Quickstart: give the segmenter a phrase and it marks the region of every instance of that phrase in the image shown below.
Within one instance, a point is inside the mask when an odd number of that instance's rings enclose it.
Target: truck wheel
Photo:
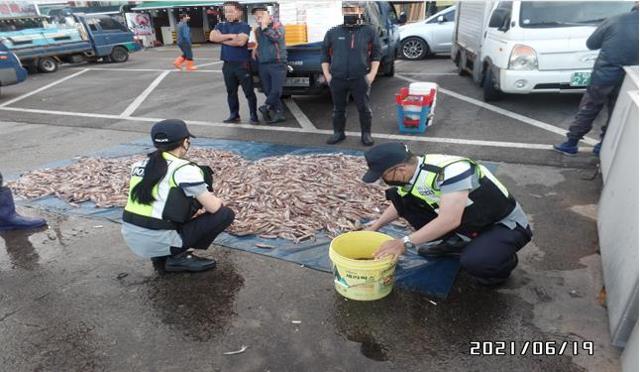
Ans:
[[[486,71],[484,77],[482,84],[483,92],[483,98],[485,102],[495,101],[498,100],[502,97],[502,93],[499,89],[495,87],[495,80],[493,72],[491,66],[488,66]]]
[[[463,61],[463,55],[459,52],[458,52],[456,60],[456,70],[458,75],[461,76],[465,76],[467,73],[465,69],[466,63],[466,57]]]
[[[429,52],[429,48],[426,42],[420,38],[416,37],[410,37],[402,41],[401,48],[401,53],[404,58],[410,60],[419,60],[425,58]]]
[[[395,59],[392,58],[390,62],[385,63],[383,67],[383,72],[384,76],[389,77],[393,77],[395,74]]]
[[[52,73],[58,70],[59,65],[57,61],[53,58],[49,57],[45,57],[38,60],[37,65],[39,71],[45,73]]]
[[[117,47],[114,47],[110,55],[109,56],[111,61],[115,62],[116,63],[122,63],[127,61],[129,57],[129,54],[126,48],[119,46],[115,46]]]

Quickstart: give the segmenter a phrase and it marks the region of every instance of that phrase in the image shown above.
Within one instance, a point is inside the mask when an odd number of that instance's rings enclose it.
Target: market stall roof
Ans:
[[[195,0],[190,1],[146,1],[134,8],[131,9],[135,11],[146,10],[158,9],[173,8],[181,8],[199,6],[218,6],[222,5],[225,1],[217,1]],[[242,4],[271,3],[274,1],[238,1]]]

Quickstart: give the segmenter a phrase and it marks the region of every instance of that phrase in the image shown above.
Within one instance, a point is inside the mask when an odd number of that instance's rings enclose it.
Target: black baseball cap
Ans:
[[[178,144],[182,139],[190,137],[195,138],[195,136],[190,133],[184,121],[177,119],[166,119],[168,120],[163,120],[154,124],[151,130],[151,138],[155,147],[169,147]]]
[[[397,165],[404,163],[411,158],[412,154],[404,143],[394,142],[390,143],[386,143],[374,146],[364,154],[369,169],[363,177],[362,180],[367,183],[371,183],[381,178],[385,171]]]

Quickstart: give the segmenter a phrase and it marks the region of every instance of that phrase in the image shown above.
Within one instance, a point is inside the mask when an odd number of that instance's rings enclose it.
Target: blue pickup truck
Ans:
[[[328,87],[323,75],[321,65],[321,42],[287,46],[289,70],[283,91],[283,96],[298,95],[311,95],[323,93]],[[365,20],[376,29],[381,39],[383,50],[383,57],[379,71],[383,76],[393,76],[395,72],[395,61],[400,42],[399,25],[406,22],[406,15],[402,14],[398,17],[394,8],[390,2],[378,1],[369,1],[365,7]],[[260,82],[256,71],[254,71],[254,81],[259,88]]]
[[[108,15],[94,15],[86,16],[78,14],[69,14],[66,18],[66,23],[51,25],[45,22],[41,23],[40,27],[12,30],[6,28],[0,29],[0,38],[3,38],[3,44],[17,55],[23,65],[32,71],[37,70],[44,72],[55,72],[61,62],[78,62],[83,60],[94,61],[103,60],[113,62],[124,62],[128,60],[129,53],[142,49],[133,39],[133,34],[123,25]]]
[[[0,89],[5,86],[17,84],[25,80],[27,76],[27,72],[21,65],[20,61],[13,52],[12,52],[0,42]]]

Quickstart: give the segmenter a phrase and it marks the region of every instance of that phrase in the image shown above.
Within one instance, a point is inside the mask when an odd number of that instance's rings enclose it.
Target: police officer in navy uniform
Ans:
[[[132,251],[139,256],[152,258],[154,265],[162,267],[167,271],[183,271],[196,272],[214,268],[216,264],[214,260],[197,257],[190,252],[190,248],[206,250],[217,236],[233,222],[235,216],[233,211],[224,205],[223,201],[212,193],[212,177],[209,167],[201,167],[184,158],[190,147],[191,134],[183,121],[175,119],[159,121],[152,127],[151,136],[156,151],[150,154],[148,159],[135,163],[132,167],[128,201],[123,212],[123,223],[121,231],[125,241]]]
[[[372,146],[374,142],[371,136],[372,114],[369,99],[370,88],[377,74],[382,56],[382,46],[376,30],[371,26],[364,23],[364,2],[343,2],[343,8],[344,23],[327,31],[322,46],[322,67],[324,76],[330,88],[333,102],[333,135],[326,140],[327,144],[337,144],[345,139],[346,111],[348,92],[352,95],[358,109],[361,129],[361,143],[366,146]]]
[[[434,154],[414,156],[404,143],[386,143],[374,147],[365,153],[369,170],[363,177],[364,182],[371,183],[381,178],[387,184],[394,187],[387,190],[386,197],[392,204],[366,230],[375,231],[399,217],[406,219],[417,231],[402,238],[385,242],[374,254],[376,258],[390,256],[395,259],[409,249],[417,248],[418,254],[426,257],[459,256],[461,266],[481,284],[496,285],[505,281],[518,263],[517,252],[531,240],[532,234],[527,218],[519,204],[502,184],[486,167],[468,158]]]

